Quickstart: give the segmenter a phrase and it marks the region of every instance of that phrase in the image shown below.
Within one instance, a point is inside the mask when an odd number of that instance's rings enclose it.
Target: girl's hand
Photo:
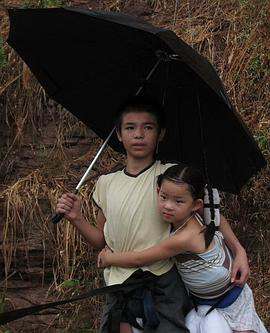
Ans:
[[[109,257],[111,256],[109,255],[113,253],[113,251],[107,246],[99,253],[98,257],[97,266],[100,268],[104,268],[110,266]]]
[[[67,193],[62,195],[60,199],[58,199],[58,202],[56,208],[56,213],[63,213],[65,218],[69,220],[72,223],[78,221],[82,218],[81,211],[81,200],[75,194],[71,193]]]
[[[247,255],[246,254],[245,250],[236,253],[235,257],[233,261],[231,282],[235,285],[240,286],[242,287],[246,282],[249,276],[250,272]]]

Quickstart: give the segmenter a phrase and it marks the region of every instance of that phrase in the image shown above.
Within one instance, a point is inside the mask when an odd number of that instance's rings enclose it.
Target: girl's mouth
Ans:
[[[165,218],[172,218],[173,216],[174,215],[167,212],[164,212],[162,213]]]

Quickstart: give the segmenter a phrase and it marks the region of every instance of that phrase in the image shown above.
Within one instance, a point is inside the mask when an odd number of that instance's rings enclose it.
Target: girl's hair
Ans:
[[[177,184],[186,184],[191,195],[194,200],[199,199],[204,200],[205,190],[206,185],[205,180],[201,172],[197,169],[191,166],[188,166],[184,164],[178,164],[168,168],[164,173],[158,176],[157,183],[160,188],[164,180],[168,180]],[[211,222],[204,230],[205,245],[207,249],[208,245],[209,246],[214,236],[216,229],[214,222],[214,216]]]
[[[149,113],[154,116],[156,120],[160,130],[165,127],[165,117],[163,108],[159,104],[152,100],[148,98],[140,96],[135,96],[128,100],[121,108],[115,123],[117,131],[120,132],[121,130],[121,126],[123,118],[124,115],[133,112],[140,113],[145,112]]]

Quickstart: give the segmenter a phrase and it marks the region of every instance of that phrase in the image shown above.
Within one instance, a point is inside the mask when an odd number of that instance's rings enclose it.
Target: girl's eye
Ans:
[[[166,200],[166,197],[164,195],[160,195],[160,197],[162,200]]]
[[[124,129],[128,130],[133,130],[135,128],[133,126],[129,126]]]
[[[144,127],[146,128],[144,129],[148,130],[152,130],[153,128],[153,127],[149,125]]]
[[[184,203],[182,200],[176,200],[176,202],[177,204]]]

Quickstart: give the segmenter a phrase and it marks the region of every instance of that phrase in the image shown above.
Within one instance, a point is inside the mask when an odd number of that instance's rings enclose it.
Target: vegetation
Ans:
[[[0,69],[4,67],[4,65],[5,67],[7,63],[4,49],[3,42],[3,38],[0,37]]]
[[[64,6],[66,3],[66,1],[64,0],[40,0],[36,1],[30,0],[25,0],[27,1],[23,1],[23,7],[26,8],[51,8]]]
[[[47,295],[55,297],[67,297],[102,285],[101,273],[95,266],[96,253],[87,245],[70,224],[61,223],[55,227],[50,223],[50,215],[53,211],[58,197],[65,191],[73,189],[101,142],[89,129],[47,97],[28,69],[8,45],[2,43],[8,32],[8,19],[1,11],[0,68],[0,102],[1,150],[0,173],[1,177],[0,212],[3,221],[2,256],[0,263],[4,269],[1,287],[4,295],[11,277],[24,278],[32,267],[33,251],[37,249],[41,252],[39,285],[50,285]],[[66,4],[77,6],[82,5],[101,10],[115,10],[132,13],[135,7],[138,14],[153,24],[170,29],[213,63],[224,83],[232,102],[253,134],[269,163],[270,121],[269,111],[270,99],[269,90],[270,57],[268,48],[270,32],[267,17],[269,10],[268,0],[218,0],[210,1],[142,0],[135,5],[133,1],[103,0],[94,6],[92,1],[24,1],[7,1],[8,6],[48,7]],[[223,194],[223,210],[248,252],[252,272],[250,282],[253,288],[258,312],[266,324],[270,327],[270,232],[268,227],[270,208],[269,192],[270,176],[269,166],[247,184],[239,196]],[[71,332],[90,332],[98,327],[103,297],[66,306],[50,325],[61,325]],[[84,201],[83,210],[90,223],[95,223],[95,212],[89,199],[97,176],[124,162],[123,157],[108,148],[101,158],[81,194]],[[0,303],[0,312],[3,308],[4,298]],[[13,331],[13,325],[4,328]]]

